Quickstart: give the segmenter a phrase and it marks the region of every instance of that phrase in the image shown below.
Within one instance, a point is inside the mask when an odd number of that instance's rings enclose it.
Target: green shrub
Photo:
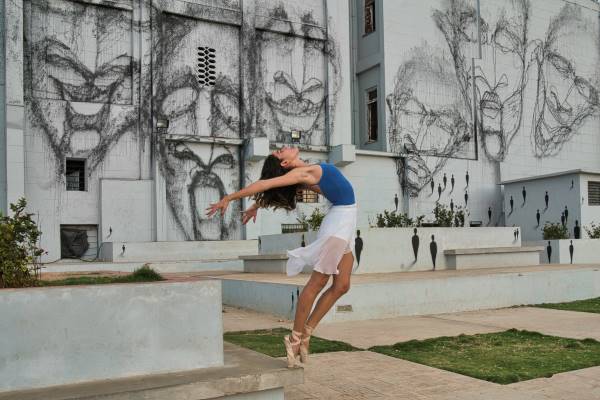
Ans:
[[[310,216],[311,217],[305,217],[307,216],[300,212],[300,217],[296,219],[300,223],[308,227],[310,230],[317,231],[320,227],[325,216],[325,215],[319,208],[315,208]]]
[[[389,212],[386,210],[381,214],[377,214],[376,221],[376,227],[409,227],[420,226],[425,216],[419,216],[415,219],[409,218],[407,214],[403,213],[396,213],[395,211]]]
[[[45,251],[37,246],[41,233],[32,218],[32,214],[25,212],[26,204],[26,200],[22,198],[15,204],[10,204],[10,209],[12,212],[12,216],[5,216],[0,213],[0,288],[9,287],[14,288],[32,286],[36,285],[37,278],[30,268],[30,265],[34,264],[34,270],[38,263],[38,259]]]
[[[131,275],[133,280],[148,281],[159,281],[164,279],[160,274],[151,268],[148,264],[144,264],[143,266],[139,268],[134,270],[134,271]]]
[[[585,226],[584,228],[587,233],[588,237],[592,239],[600,239],[600,225],[596,225],[596,224],[592,222],[589,227]]]
[[[546,222],[543,228],[543,239],[548,240],[567,239],[569,238],[569,234],[568,230],[566,226],[560,223],[556,223]]]
[[[436,203],[434,210],[434,218],[435,216],[434,224],[441,227],[464,226],[465,217],[464,210],[459,206],[452,210],[451,210],[446,206],[440,203]]]

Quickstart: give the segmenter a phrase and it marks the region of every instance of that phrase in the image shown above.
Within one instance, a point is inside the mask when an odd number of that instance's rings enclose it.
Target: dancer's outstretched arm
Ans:
[[[273,188],[281,187],[299,184],[314,184],[314,177],[303,167],[295,168],[284,175],[270,179],[262,180],[253,183],[237,192],[225,196],[218,202],[210,205],[206,210],[206,216],[212,216],[217,210],[221,210],[221,215],[224,215],[230,201],[239,199],[253,195],[257,193],[266,191]]]

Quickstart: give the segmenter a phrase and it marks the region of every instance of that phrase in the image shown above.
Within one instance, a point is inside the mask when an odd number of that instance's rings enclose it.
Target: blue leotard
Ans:
[[[325,163],[320,163],[322,170],[322,176],[318,184],[319,187],[322,193],[334,206],[339,205],[350,205],[355,204],[354,190],[351,184],[333,164]]]

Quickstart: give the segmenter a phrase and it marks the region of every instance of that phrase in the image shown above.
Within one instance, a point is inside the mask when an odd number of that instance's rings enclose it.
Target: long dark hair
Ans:
[[[299,184],[274,188],[257,194],[253,196],[256,204],[263,208],[273,207],[275,209],[282,208],[288,210],[294,210],[296,207],[296,191],[298,190]],[[278,177],[286,174],[290,170],[287,170],[281,166],[281,162],[278,158],[271,154],[264,161],[261,173],[261,180]]]

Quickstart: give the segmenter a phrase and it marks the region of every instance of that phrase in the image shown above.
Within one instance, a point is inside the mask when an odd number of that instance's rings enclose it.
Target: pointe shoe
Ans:
[[[309,352],[308,350],[310,338],[312,334],[314,328],[307,325],[305,325],[304,330],[304,332],[301,340],[300,349],[300,356],[301,362],[305,364],[308,363],[308,356]]]
[[[285,346],[288,365],[288,368],[292,368],[300,361],[298,360],[301,342],[301,338],[302,332],[292,331],[291,335],[286,335],[284,338],[284,344]],[[295,351],[293,346],[299,346]]]

